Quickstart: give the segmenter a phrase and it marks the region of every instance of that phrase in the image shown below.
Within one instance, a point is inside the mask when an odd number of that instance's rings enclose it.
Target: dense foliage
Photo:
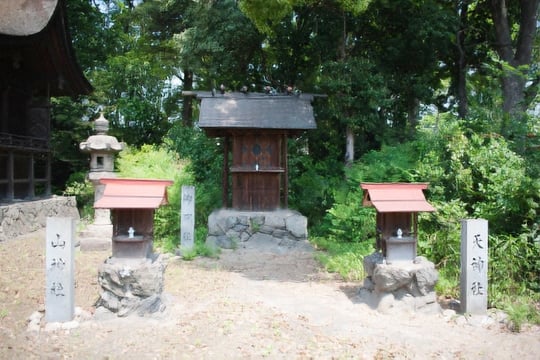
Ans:
[[[72,0],[68,2],[71,31],[80,64],[95,88],[92,96],[74,101],[56,99],[53,110],[53,150],[56,188],[60,189],[71,175],[68,191],[79,195],[79,201],[92,201],[82,175],[86,171],[85,156],[78,152],[77,144],[91,135],[90,121],[102,110],[111,122],[111,133],[132,146],[118,161],[122,175],[176,179],[170,197],[172,205],[156,216],[158,236],[169,250],[177,245],[178,218],[176,197],[181,183],[197,185],[196,234],[203,239],[208,213],[220,205],[222,153],[221,139],[209,139],[196,127],[197,103],[180,93],[185,90],[218,88],[222,83],[228,92],[247,86],[250,91],[260,91],[268,85],[279,92],[289,85],[303,92],[320,92],[329,96],[314,103],[318,128],[289,141],[289,205],[308,216],[313,243],[328,251],[320,256],[324,264],[350,278],[362,278],[361,257],[374,249],[374,210],[361,207],[360,181],[426,181],[431,184],[427,196],[438,212],[421,216],[420,252],[436,263],[441,275],[438,291],[455,296],[458,292],[460,220],[469,217],[489,219],[490,236],[490,304],[530,315],[523,307],[539,299],[540,154],[539,83],[540,59],[537,17],[521,15],[538,13],[539,0],[516,1],[374,0],[357,1],[303,0],[220,0],[188,1]]]

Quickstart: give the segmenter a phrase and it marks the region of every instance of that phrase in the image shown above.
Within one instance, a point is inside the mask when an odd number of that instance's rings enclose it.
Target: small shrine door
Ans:
[[[274,210],[280,207],[280,200],[281,178],[285,171],[282,162],[282,145],[286,138],[278,134],[246,134],[233,137],[231,174],[232,178],[232,202],[233,208],[241,210]]]

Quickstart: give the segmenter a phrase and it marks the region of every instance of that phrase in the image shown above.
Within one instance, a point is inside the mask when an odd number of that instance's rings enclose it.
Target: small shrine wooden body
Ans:
[[[112,256],[118,258],[148,258],[152,255],[153,232],[153,221],[155,209],[162,205],[167,204],[167,196],[166,187],[173,184],[171,180],[107,178],[99,180],[105,187],[103,195],[93,206],[97,209],[111,209],[111,214],[113,227],[112,248]]]
[[[50,133],[51,97],[70,96],[89,94],[92,89],[76,61],[66,22],[66,0],[35,0],[29,1],[1,0],[0,5],[0,201],[11,201],[15,199],[30,199],[51,194],[51,162]]]
[[[363,206],[373,206],[376,210],[377,241],[376,246],[382,253],[388,263],[403,261],[413,261],[417,254],[418,212],[432,212],[436,209],[426,201],[423,191],[428,187],[428,183],[362,183],[360,187],[364,190]]]
[[[315,96],[310,94],[292,95],[273,95],[254,93],[235,93],[215,94],[207,92],[196,92],[197,98],[201,100],[199,121],[198,126],[204,130],[209,137],[223,137],[224,158],[222,179],[223,187],[223,207],[229,207],[229,189],[232,184],[232,208],[237,210],[260,211],[269,211],[288,207],[288,179],[287,142],[288,138],[299,135],[306,130],[316,128],[311,102]]]

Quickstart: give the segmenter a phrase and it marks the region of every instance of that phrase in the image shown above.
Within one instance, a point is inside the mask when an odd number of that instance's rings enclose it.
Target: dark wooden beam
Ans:
[[[35,173],[34,168],[35,164],[34,157],[34,153],[30,153],[27,161],[28,161],[27,165],[28,169],[28,183],[27,198],[32,199],[36,198],[35,197]]]
[[[281,153],[282,157],[282,165],[284,169],[283,176],[283,206],[286,210],[288,207],[288,154],[288,150],[287,136],[286,134],[282,136],[282,149]]]
[[[8,152],[7,174],[7,182],[8,180],[6,199],[10,201],[14,199],[14,153],[11,151]]]
[[[229,137],[225,136],[223,139],[224,143],[223,144],[223,160],[222,183],[222,208],[228,208],[228,198],[229,188],[228,184],[229,170]]]

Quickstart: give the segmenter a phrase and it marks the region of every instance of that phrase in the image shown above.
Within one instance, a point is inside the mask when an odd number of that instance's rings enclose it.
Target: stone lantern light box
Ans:
[[[377,241],[376,246],[382,253],[388,264],[396,262],[413,262],[417,255],[418,212],[432,212],[436,209],[426,201],[423,191],[428,187],[428,183],[362,183],[360,187],[364,190],[363,201],[363,206],[374,206],[376,210]]]
[[[94,121],[96,134],[91,136],[85,141],[80,144],[81,151],[86,152],[90,154],[90,172],[89,176],[90,180],[99,180],[99,178],[114,172],[114,166],[115,154],[119,152],[125,148],[125,144],[119,141],[113,136],[107,135],[109,128],[109,121],[103,117],[103,113],[101,113],[99,118]]]
[[[155,209],[162,205],[167,204],[167,196],[166,187],[173,184],[171,180],[106,178],[99,181],[105,186],[103,196],[93,205],[97,209],[102,208],[111,209],[111,215],[113,227],[112,248],[112,256],[116,258],[150,258],[152,253],[153,231],[153,220]]]

